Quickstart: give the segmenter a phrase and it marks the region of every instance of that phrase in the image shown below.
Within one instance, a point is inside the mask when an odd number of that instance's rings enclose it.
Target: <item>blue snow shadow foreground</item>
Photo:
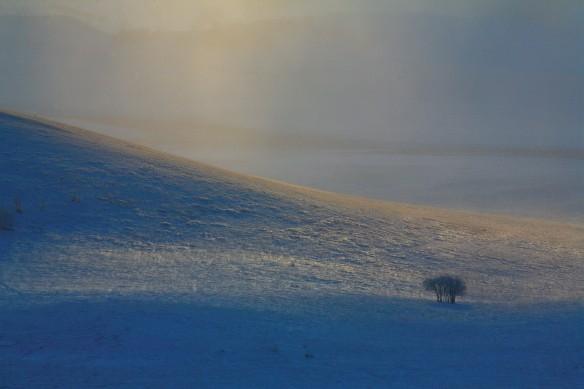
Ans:
[[[434,309],[419,301],[349,298],[312,302],[316,306],[327,306],[324,311],[307,314],[274,312],[232,307],[209,307],[194,303],[164,302],[148,299],[128,300],[104,299],[5,307],[2,311],[0,343],[0,383],[9,387],[34,387],[57,386],[88,387],[119,386],[140,387],[390,387],[577,387],[582,381],[583,368],[581,324],[584,318],[582,306],[568,305],[552,308],[537,305],[516,309],[479,304],[472,310],[456,307]]]

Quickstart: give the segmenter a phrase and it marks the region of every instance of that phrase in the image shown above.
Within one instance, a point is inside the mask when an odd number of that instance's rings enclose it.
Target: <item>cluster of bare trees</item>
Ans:
[[[456,297],[466,293],[466,286],[463,280],[462,281],[459,277],[445,275],[437,277],[425,279],[422,284],[425,290],[430,291],[435,293],[438,302],[449,302],[453,304],[456,302]]]

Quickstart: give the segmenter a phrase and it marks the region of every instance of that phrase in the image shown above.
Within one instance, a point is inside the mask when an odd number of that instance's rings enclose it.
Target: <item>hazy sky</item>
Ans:
[[[576,13],[583,12],[578,0],[405,0],[366,0],[362,1],[346,0],[4,0],[0,6],[0,12],[16,14],[23,13],[72,15],[101,28],[109,29],[142,27],[166,30],[188,30],[194,27],[203,27],[236,22],[248,22],[260,19],[313,16],[320,16],[330,14],[352,14],[386,12],[400,13],[405,12],[430,13],[437,15],[471,16],[476,15],[535,20],[545,23],[564,23],[577,21]]]
[[[0,9],[0,106],[48,115],[89,116],[119,116],[218,123],[267,130],[408,142],[470,143],[581,148],[583,121],[583,4],[579,1],[428,0],[366,1],[330,0],[95,0],[3,0]]]

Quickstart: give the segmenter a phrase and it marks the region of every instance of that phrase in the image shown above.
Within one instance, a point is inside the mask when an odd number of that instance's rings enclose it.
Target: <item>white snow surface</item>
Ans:
[[[14,198],[22,199],[22,213],[14,213],[15,223],[12,231],[0,231],[0,388],[63,387],[582,387],[584,383],[584,301],[583,226],[471,213],[348,197],[237,174],[54,122],[3,111],[0,115],[0,206],[13,211]],[[420,286],[424,278],[447,273],[462,276],[469,292],[455,305],[437,303]]]

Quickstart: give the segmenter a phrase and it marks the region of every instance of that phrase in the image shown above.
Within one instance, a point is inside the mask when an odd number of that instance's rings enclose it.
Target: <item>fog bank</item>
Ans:
[[[579,52],[582,46],[582,7],[570,0],[552,8],[544,2],[470,2],[465,5],[437,7],[433,2],[372,2],[359,6],[351,2],[260,2],[232,1],[222,7],[206,2],[166,2],[164,8],[141,7],[129,0],[117,13],[110,2],[72,6],[69,2],[6,2],[0,15],[0,105],[6,108],[49,116],[131,118],[217,124],[273,132],[403,142],[582,149],[583,76]]]

